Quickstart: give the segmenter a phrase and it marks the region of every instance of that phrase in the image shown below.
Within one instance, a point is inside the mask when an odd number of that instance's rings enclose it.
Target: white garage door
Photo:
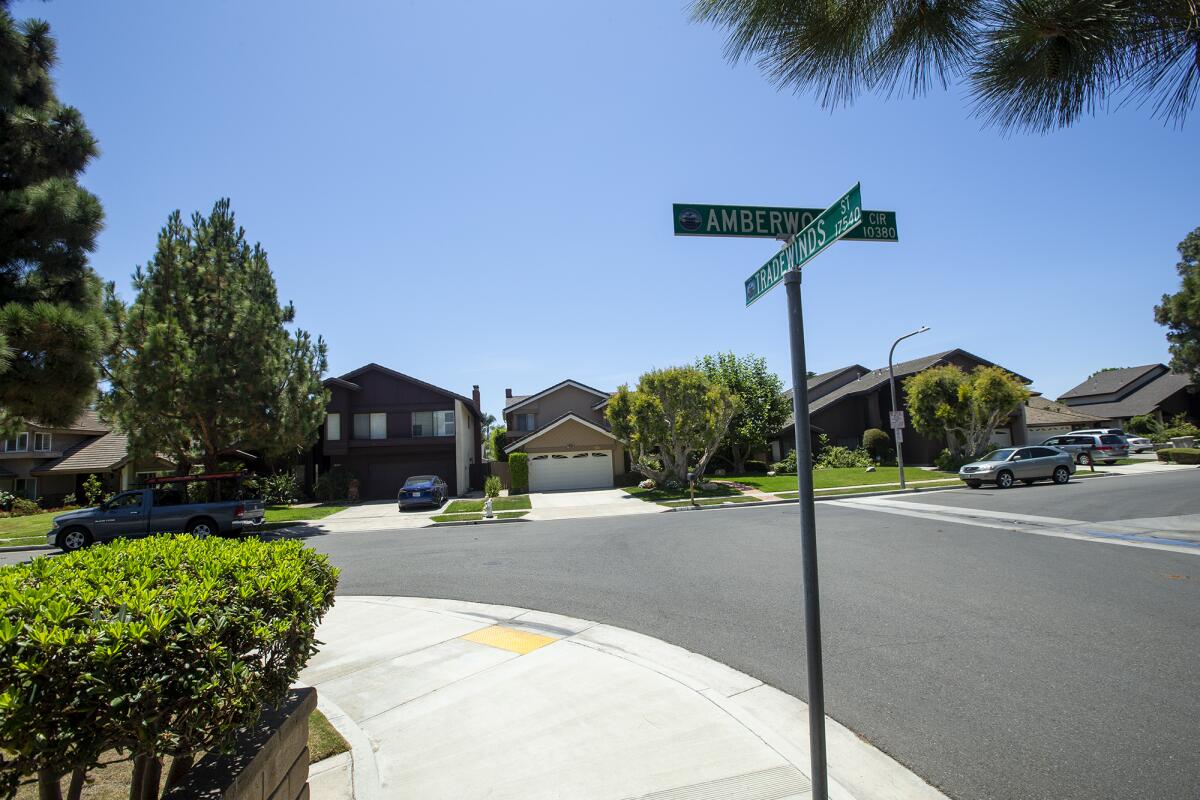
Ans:
[[[529,459],[529,482],[531,491],[549,491],[556,490],[613,487],[612,453],[604,451],[568,452],[544,454],[530,454]]]

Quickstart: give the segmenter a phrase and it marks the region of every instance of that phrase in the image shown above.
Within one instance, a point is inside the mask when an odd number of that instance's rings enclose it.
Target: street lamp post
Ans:
[[[891,402],[893,412],[900,410],[897,404],[893,365],[893,357],[896,346],[903,340],[929,330],[928,326],[923,326],[917,330],[904,335],[895,340],[889,352],[889,360],[888,365]],[[899,470],[899,479],[901,490],[906,487],[904,471],[904,465],[902,451],[902,434],[898,432],[903,428],[893,427],[893,433],[896,443],[897,462]]]

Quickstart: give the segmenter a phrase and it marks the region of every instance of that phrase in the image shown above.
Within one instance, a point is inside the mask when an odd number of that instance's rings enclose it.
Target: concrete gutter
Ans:
[[[26,545],[4,546],[0,547],[0,552],[16,552],[27,551],[50,550],[58,549],[54,545],[42,544],[40,545]]]
[[[525,522],[530,521],[523,517],[509,517],[505,518],[482,519],[476,520],[460,520],[439,522],[435,522],[423,527],[428,528],[489,524]]]

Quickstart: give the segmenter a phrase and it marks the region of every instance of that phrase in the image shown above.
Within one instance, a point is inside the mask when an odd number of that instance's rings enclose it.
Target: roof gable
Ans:
[[[1133,390],[1132,384],[1144,379],[1155,372],[1166,374],[1169,370],[1164,364],[1150,364],[1141,366],[1100,371],[1090,376],[1081,383],[1059,397],[1062,399],[1073,399],[1104,395],[1116,395],[1113,399],[1118,399],[1122,393]]]
[[[587,420],[572,412],[568,412],[545,426],[509,444],[504,447],[505,452],[509,453],[521,447],[568,422],[574,422],[601,433],[615,441],[617,440],[611,431],[591,421]]]
[[[505,406],[504,412],[507,413],[560,390],[568,386],[593,394],[600,403],[608,400],[611,394],[586,385],[572,379],[566,379],[535,394],[512,398],[509,404]]]
[[[324,386],[335,385],[354,391],[358,391],[362,388],[363,378],[372,374],[399,381],[403,381],[442,396],[459,400],[479,419],[481,412],[475,406],[473,400],[462,395],[415,378],[375,363],[371,362],[350,372],[344,374],[336,378],[331,378],[324,381]]]

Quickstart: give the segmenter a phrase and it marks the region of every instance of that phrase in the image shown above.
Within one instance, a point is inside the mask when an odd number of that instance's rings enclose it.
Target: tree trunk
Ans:
[[[148,757],[143,754],[137,754],[134,758],[128,800],[142,800],[142,789],[143,779],[145,774]]]
[[[142,789],[141,800],[158,800],[159,795],[162,766],[162,761],[160,757],[148,758],[142,779]]]
[[[39,800],[62,800],[60,781],[60,777],[49,769],[42,769],[38,771],[38,796]]]
[[[177,786],[190,771],[194,761],[194,755],[190,753],[175,756],[172,760],[171,766],[168,772],[165,786],[165,790],[170,790]]]
[[[735,444],[731,444],[730,449],[730,453],[734,474],[741,475],[745,474],[745,462],[748,460],[749,452],[743,452],[741,448]]]
[[[87,771],[80,767],[78,767],[73,770],[67,796],[67,800],[80,800],[82,791],[84,787],[86,780]]]

